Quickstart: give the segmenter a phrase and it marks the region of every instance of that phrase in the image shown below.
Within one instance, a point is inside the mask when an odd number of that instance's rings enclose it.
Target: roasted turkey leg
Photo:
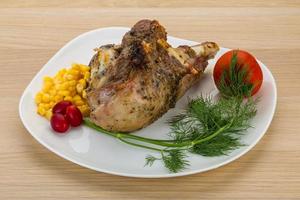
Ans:
[[[91,71],[91,77],[87,93],[87,98],[91,111],[90,118],[96,124],[109,131],[130,132],[144,127],[150,124],[160,117],[170,109],[174,107],[178,99],[183,96],[188,89],[200,79],[208,63],[208,59],[213,58],[220,48],[214,42],[206,42],[192,47],[186,46],[180,46],[176,48],[171,47],[167,42],[167,35],[164,28],[156,21],[145,20],[141,20],[133,26],[131,30],[124,35],[121,45],[106,45],[96,49],[97,53],[93,57],[90,63]]]

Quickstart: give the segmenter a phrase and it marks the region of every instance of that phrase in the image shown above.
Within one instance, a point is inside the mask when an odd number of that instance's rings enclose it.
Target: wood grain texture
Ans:
[[[117,1],[73,1],[1,0],[0,5],[0,107],[1,111],[0,124],[1,129],[0,140],[0,199],[114,199],[257,199],[300,199],[300,56],[300,1],[287,1],[283,0],[263,1],[254,0],[248,1],[233,0],[229,1],[192,0],[188,1],[135,0]],[[108,26],[130,26],[142,18],[156,18],[167,28],[170,35],[197,41],[212,40],[224,47],[246,49],[254,54],[270,68],[276,80],[278,89],[278,103],[274,119],[267,133],[255,148],[238,160],[218,169],[204,173],[184,177],[165,179],[140,179],[120,177],[96,172],[76,165],[53,154],[32,138],[23,126],[18,115],[18,105],[20,96],[28,83],[53,54],[67,42],[79,34],[92,29]]]

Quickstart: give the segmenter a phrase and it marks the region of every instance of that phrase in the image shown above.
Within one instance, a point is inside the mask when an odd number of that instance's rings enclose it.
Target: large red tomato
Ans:
[[[214,69],[213,74],[214,80],[216,85],[218,89],[222,92],[222,88],[221,81],[223,75],[225,81],[226,79],[226,83],[230,88],[230,84],[242,84],[251,86],[251,96],[255,94],[260,88],[262,84],[263,80],[263,74],[261,69],[258,63],[254,57],[249,53],[245,51],[241,50],[231,50],[222,55],[217,62]],[[230,73],[230,66],[232,63],[235,55],[235,65],[232,67],[235,67],[235,78],[229,75]],[[243,71],[245,74],[243,80],[239,82],[236,81],[237,73],[241,73]],[[231,88],[238,88],[236,86]],[[224,90],[224,83],[223,88]]]

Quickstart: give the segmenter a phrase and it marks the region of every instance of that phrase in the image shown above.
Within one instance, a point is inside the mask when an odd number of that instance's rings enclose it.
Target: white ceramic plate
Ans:
[[[262,68],[264,79],[262,87],[257,95],[261,97],[258,107],[258,112],[253,121],[254,128],[250,129],[243,137],[242,142],[248,145],[234,151],[227,156],[215,157],[204,157],[197,155],[191,155],[189,159],[191,164],[189,168],[179,173],[169,173],[167,169],[159,162],[154,163],[153,167],[144,167],[146,155],[151,154],[155,155],[157,153],[126,145],[113,138],[103,134],[98,133],[90,128],[83,126],[72,130],[66,135],[57,135],[51,129],[48,121],[36,114],[36,106],[34,102],[34,96],[40,89],[42,85],[42,78],[47,75],[52,76],[61,68],[69,67],[74,62],[88,64],[91,58],[94,53],[93,49],[102,45],[110,43],[120,43],[124,33],[128,31],[128,28],[118,27],[112,27],[94,30],[83,34],[68,43],[55,54],[43,67],[33,79],[25,90],[21,98],[19,106],[19,111],[21,119],[25,127],[34,138],[51,151],[68,160],[85,167],[98,171],[123,176],[152,178],[163,177],[170,177],[187,175],[202,172],[216,168],[226,164],[238,158],[250,150],[263,136],[270,124],[273,117],[276,105],[277,97],[276,87],[274,79],[271,73],[263,63],[259,62]],[[215,59],[210,61],[205,75],[200,83],[191,88],[183,98],[176,104],[176,108],[172,109],[161,118],[151,125],[137,132],[139,135],[156,138],[165,138],[169,130],[165,123],[167,119],[180,109],[185,107],[187,103],[187,97],[194,97],[200,94],[216,94],[216,90],[211,75],[213,67],[217,59],[229,49],[221,48]],[[198,43],[169,36],[168,41],[174,46],[185,44],[188,45],[194,45]],[[200,41],[205,39],[199,38]]]

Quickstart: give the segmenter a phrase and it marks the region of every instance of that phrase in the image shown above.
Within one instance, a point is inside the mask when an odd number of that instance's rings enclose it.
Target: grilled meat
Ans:
[[[199,45],[193,47],[185,46],[180,46],[176,48],[171,47],[167,42],[167,35],[165,29],[157,21],[141,20],[133,26],[131,30],[125,34],[120,45],[105,45],[98,48],[90,63],[91,71],[91,78],[87,92],[88,103],[91,110],[90,118],[96,124],[109,131],[130,132],[144,127],[150,124],[160,117],[170,109],[174,107],[178,99],[195,83],[200,79],[208,63],[208,59],[213,58],[219,48],[214,42],[205,42]]]

